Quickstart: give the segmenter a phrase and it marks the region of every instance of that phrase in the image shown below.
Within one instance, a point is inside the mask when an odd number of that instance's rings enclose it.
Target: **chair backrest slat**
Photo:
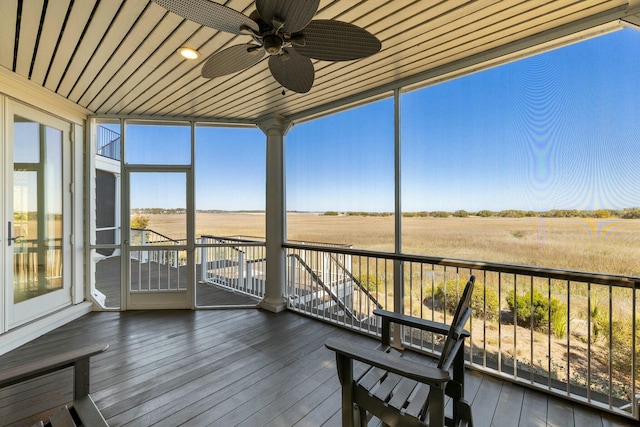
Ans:
[[[471,275],[470,279],[466,284],[453,317],[438,364],[438,368],[448,370],[450,367],[463,340],[462,331],[467,321],[471,315],[471,298],[475,281],[475,276]]]

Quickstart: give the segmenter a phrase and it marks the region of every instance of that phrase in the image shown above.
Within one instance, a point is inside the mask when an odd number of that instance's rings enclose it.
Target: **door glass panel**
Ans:
[[[120,214],[119,210],[120,182],[119,175],[111,170],[104,170],[96,169],[95,184],[95,232],[94,243],[105,246],[92,251],[93,284],[92,293],[95,300],[105,308],[121,308],[121,267],[120,248],[116,245],[120,245]],[[109,167],[113,165],[105,164],[100,167]],[[98,158],[95,163],[98,167]]]
[[[62,230],[63,220],[62,203],[62,131],[15,115],[14,120],[14,154],[13,223],[9,231],[15,240],[12,242],[14,258],[14,303],[18,303],[62,288]]]
[[[130,289],[137,292],[185,290],[187,281],[186,264],[186,174],[181,172],[133,172],[129,174],[130,186],[130,261],[131,274]]]

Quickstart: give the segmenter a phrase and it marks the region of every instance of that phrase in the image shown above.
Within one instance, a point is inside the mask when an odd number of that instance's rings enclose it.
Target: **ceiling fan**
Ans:
[[[215,53],[206,60],[201,72],[204,78],[214,78],[238,72],[257,64],[267,55],[269,68],[276,81],[289,90],[300,93],[307,93],[313,85],[315,72],[311,59],[331,61],[345,61],[363,58],[377,53],[381,48],[381,42],[369,32],[353,24],[334,20],[311,20],[319,8],[319,0],[256,0],[256,11],[247,16],[228,7],[210,0],[152,0],[162,7],[189,20],[214,29],[239,35],[246,34],[254,39],[250,43],[232,46]]]

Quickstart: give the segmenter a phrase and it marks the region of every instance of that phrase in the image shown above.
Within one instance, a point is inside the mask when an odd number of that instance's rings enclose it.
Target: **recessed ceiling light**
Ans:
[[[187,59],[197,59],[201,56],[200,55],[197,51],[191,48],[185,47],[179,49],[179,51],[182,56]]]

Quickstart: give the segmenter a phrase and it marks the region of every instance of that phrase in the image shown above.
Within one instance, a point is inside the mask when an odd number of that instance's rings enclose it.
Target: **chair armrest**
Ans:
[[[98,354],[107,350],[109,346],[108,344],[96,344],[87,347],[54,355],[45,359],[38,360],[14,367],[4,369],[0,371],[0,388],[6,387],[15,384],[72,366],[76,365],[77,362],[87,359],[94,355]]]
[[[325,343],[326,347],[340,355],[345,356],[350,359],[357,360],[368,364],[400,375],[424,383],[434,385],[446,383],[450,378],[449,372],[444,370],[431,367],[398,357],[342,339],[336,338],[330,338]]]
[[[373,313],[393,323],[400,324],[407,326],[442,335],[447,335],[451,326],[443,323],[418,318],[384,310],[379,309],[375,309]],[[462,330],[461,335],[466,338],[470,336],[470,333],[466,330]]]

